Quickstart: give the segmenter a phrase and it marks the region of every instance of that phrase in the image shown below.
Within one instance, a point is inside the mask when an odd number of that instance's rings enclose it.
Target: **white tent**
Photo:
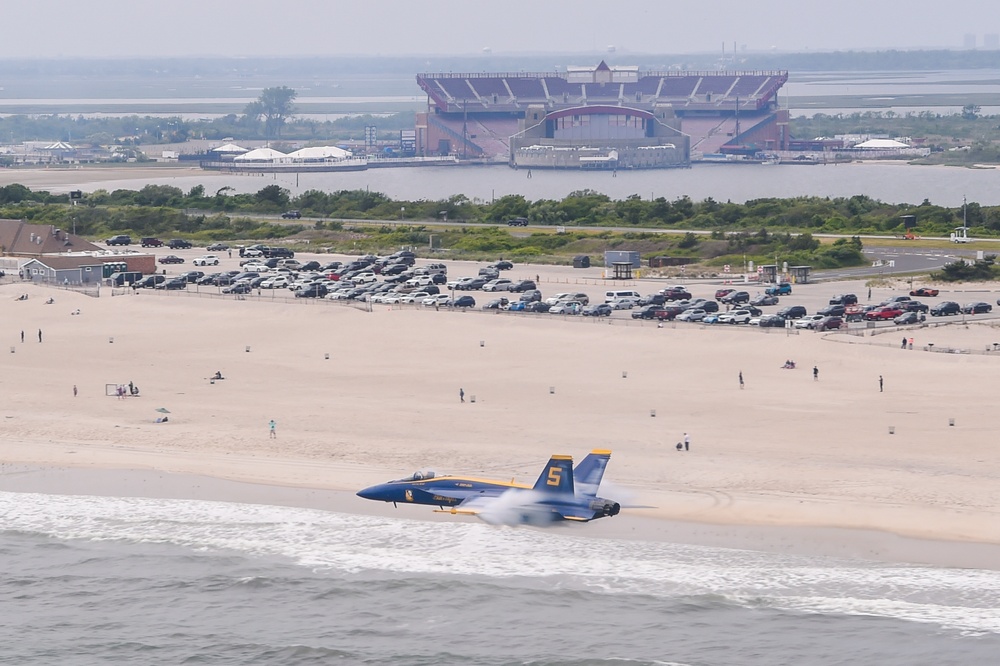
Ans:
[[[281,161],[287,157],[285,154],[267,147],[255,149],[235,157],[234,161],[269,162],[274,162]]]
[[[248,149],[243,148],[233,143],[228,143],[221,146],[211,149],[210,152],[221,153],[227,153],[231,154],[238,153],[244,153],[248,152]]]
[[[333,146],[320,146],[316,147],[308,147],[290,153],[288,157],[295,161],[337,160],[345,159],[352,156],[352,152]]]
[[[890,149],[909,148],[907,144],[897,141],[889,139],[872,139],[855,145],[854,148],[867,149]]]

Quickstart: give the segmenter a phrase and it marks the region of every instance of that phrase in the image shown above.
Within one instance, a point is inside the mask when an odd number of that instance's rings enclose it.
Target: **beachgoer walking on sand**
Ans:
[[[464,394],[465,396],[464,389],[462,388],[460,388],[459,392],[460,398],[460,402],[462,403],[466,402],[464,400]]]
[[[38,331],[38,342],[41,343],[42,341],[42,331],[40,328]]]
[[[24,340],[24,332],[22,329],[21,334],[21,341],[23,344]]]
[[[901,349],[906,349],[907,345],[907,339],[905,336],[902,338]]]
[[[684,450],[687,451],[689,450],[690,441],[690,437],[686,431],[683,435],[683,440]]]
[[[813,372],[814,381],[818,381],[818,375],[819,371],[817,366],[815,366],[814,365]]]
[[[78,393],[78,390],[76,385],[74,383],[73,388],[73,396],[76,397],[77,397]]]
[[[744,379],[741,371],[740,370],[739,375],[739,386],[741,390],[744,389]]]
[[[912,337],[910,337],[908,342],[909,348],[911,351],[913,348],[914,341]]]
[[[883,378],[881,374],[879,377],[879,388],[880,392],[883,392]]]
[[[272,418],[269,422],[269,437],[273,439],[276,438],[276,422]]]

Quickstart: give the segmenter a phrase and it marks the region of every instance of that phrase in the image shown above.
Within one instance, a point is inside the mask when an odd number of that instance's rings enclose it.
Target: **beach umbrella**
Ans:
[[[166,414],[171,413],[169,410],[163,407],[158,407],[155,411]]]

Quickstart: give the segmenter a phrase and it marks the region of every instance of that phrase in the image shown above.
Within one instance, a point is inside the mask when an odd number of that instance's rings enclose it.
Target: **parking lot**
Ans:
[[[402,307],[446,309],[460,297],[469,296],[467,309],[481,311],[492,302],[492,312],[501,314],[606,320],[615,323],[709,327],[721,324],[676,320],[673,315],[665,318],[637,319],[643,300],[630,303],[608,297],[609,292],[635,292],[644,300],[671,287],[683,287],[694,298],[719,303],[716,316],[741,307],[717,302],[716,293],[726,289],[745,292],[751,301],[764,294],[768,285],[743,280],[697,279],[642,277],[630,280],[605,279],[603,267],[580,268],[518,263],[497,273],[502,282],[487,292],[485,284],[466,290],[459,284],[462,278],[473,279],[494,262],[457,261],[417,258],[402,277],[410,279],[413,272],[434,265],[445,265],[443,283],[432,286],[408,284],[404,280],[389,286],[377,269],[364,272],[365,282],[351,282],[347,277],[330,281],[330,271],[315,270],[304,276],[294,269],[262,270],[263,257],[240,257],[238,247],[225,248],[156,249],[157,260],[173,254],[184,262],[157,264],[166,280],[194,270],[209,274],[243,271],[248,262],[264,277],[243,293],[230,294],[232,285],[227,281],[215,284],[188,283],[170,294],[223,295],[247,299],[297,299],[291,286],[318,280],[325,285],[322,298],[369,303],[369,307]],[[875,287],[869,290],[864,279],[850,281],[791,285],[791,294],[779,294],[777,304],[758,306],[753,315],[772,315],[789,306],[801,306],[810,317],[827,306],[835,294],[855,294],[860,308],[876,305],[893,297],[905,296],[921,282],[897,282],[897,288]],[[964,291],[943,289],[938,296],[913,298],[931,307],[948,300],[963,306],[974,301],[997,304],[997,291]],[[517,305],[523,293],[505,291],[507,279],[512,284],[531,281],[538,292],[533,299],[550,302],[543,312],[532,312]],[[300,266],[316,261],[321,267],[336,261],[346,265],[359,259],[355,256],[300,252],[293,257]],[[892,328],[898,326],[892,320],[844,322],[843,330],[863,328]],[[938,317],[925,316],[928,321],[996,319],[1000,308],[995,312]],[[595,306],[608,300],[613,309],[593,313]],[[163,289],[145,289],[141,292],[164,293]],[[217,258],[218,263],[202,260],[207,255]],[[743,326],[747,317],[737,318],[736,326]],[[592,317],[583,315],[589,305]],[[350,293],[356,291],[350,298],[337,298]],[[581,304],[565,307],[566,302]]]

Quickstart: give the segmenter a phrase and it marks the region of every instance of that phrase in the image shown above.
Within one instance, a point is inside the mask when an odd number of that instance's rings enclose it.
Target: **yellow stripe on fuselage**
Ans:
[[[531,489],[533,486],[512,482],[508,482],[491,479],[484,479],[472,477],[444,476],[416,481],[412,480],[399,480],[398,483],[409,483],[415,486],[420,486],[424,484],[433,483],[444,481],[448,482],[471,483],[478,483],[511,488]]]

